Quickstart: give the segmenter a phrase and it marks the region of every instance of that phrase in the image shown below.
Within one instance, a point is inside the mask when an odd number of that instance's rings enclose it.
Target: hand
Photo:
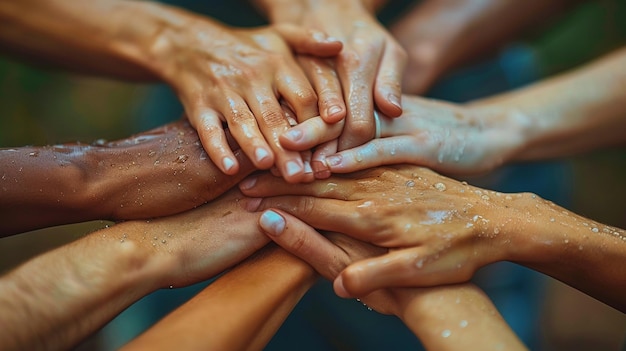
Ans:
[[[224,174],[207,159],[207,155],[199,142],[198,135],[185,119],[125,139],[82,148],[88,156],[82,165],[87,175],[87,186],[86,207],[97,207],[101,214],[98,218],[120,220],[158,217],[177,213],[194,208],[219,196],[254,170],[254,166],[240,151],[229,135],[230,143],[235,151],[234,155],[240,164],[239,171],[236,175],[230,176]],[[94,203],[94,199],[99,199],[98,204]]]
[[[489,263],[512,257],[509,232],[532,215],[525,210],[517,210],[512,206],[528,201],[529,196],[519,194],[509,195],[483,190],[439,175],[427,169],[410,166],[401,166],[393,168],[382,168],[365,171],[347,177],[333,177],[327,180],[296,186],[287,185],[271,175],[250,177],[239,185],[245,195],[264,199],[252,200],[250,210],[277,209],[289,213],[320,230],[344,233],[357,239],[390,249],[389,254],[359,262],[347,268],[335,282],[335,290],[341,296],[363,296],[382,287],[415,286],[430,286],[468,281],[477,269]],[[306,237],[298,241],[294,246],[310,247],[313,239]],[[314,257],[313,253],[309,252],[305,257]]]
[[[228,145],[222,127],[223,122],[227,122],[230,132],[257,169],[266,169],[275,164],[286,179],[291,182],[299,182],[304,176],[304,165],[299,153],[282,149],[277,136],[290,126],[289,121],[284,117],[279,98],[294,110],[297,118],[302,120],[318,115],[317,94],[294,59],[291,49],[301,53],[326,57],[337,54],[341,49],[341,43],[331,40],[319,32],[306,30],[293,25],[280,25],[255,29],[235,29],[218,25],[206,19],[189,14],[184,26],[170,28],[163,32],[162,39],[155,44],[155,55],[162,58],[161,70],[165,80],[173,87],[181,99],[192,125],[197,129],[204,147],[212,161],[226,174],[235,174],[238,170],[238,163]]]
[[[406,163],[425,166],[447,174],[475,174],[489,171],[501,165],[511,158],[524,143],[529,122],[523,114],[469,105],[462,105],[410,96],[404,96],[404,114],[399,118],[392,119],[381,116],[381,138],[372,140],[363,145],[342,151],[336,154],[330,153],[324,158],[330,172],[338,173],[348,173],[377,166]],[[291,128],[287,133],[280,136],[280,142],[287,148],[294,150],[305,150],[334,138],[341,133],[341,126],[326,123],[317,116]]]
[[[159,218],[145,222],[126,222],[121,224],[138,226],[138,229],[126,229],[123,237],[119,238],[121,244],[128,243],[140,246],[152,253],[154,261],[164,266],[157,280],[161,287],[180,287],[199,282],[212,277],[244,259],[265,245],[268,241],[256,224],[256,215],[245,210],[246,200],[237,189],[233,189],[214,201],[189,211],[177,215]]]
[[[325,174],[327,169],[323,161],[324,155],[366,143],[374,136],[374,127],[373,112],[375,107],[389,117],[398,116],[402,113],[400,84],[406,58],[405,52],[384,28],[378,22],[367,6],[356,0],[351,1],[325,1],[312,4],[301,4],[297,2],[286,5],[276,1],[280,5],[268,10],[274,23],[296,23],[305,27],[322,31],[343,43],[343,48],[340,54],[335,58],[325,60],[303,56],[298,57],[300,63],[313,85],[319,92],[322,85],[328,86],[329,96],[336,88],[343,87],[343,97],[329,98],[330,103],[320,110],[320,116],[328,123],[346,123],[338,140],[331,144],[321,146],[313,156],[312,163],[314,172]],[[347,112],[341,102],[345,101],[347,105]]]

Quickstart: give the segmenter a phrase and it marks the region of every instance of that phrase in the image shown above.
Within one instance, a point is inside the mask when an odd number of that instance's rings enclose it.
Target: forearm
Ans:
[[[227,273],[145,333],[124,347],[124,350],[162,349],[167,350],[174,348],[225,350],[261,350],[280,326],[295,305],[315,280],[316,275],[308,264],[275,247],[268,247]]]
[[[164,58],[160,56],[160,50],[168,49],[166,43],[161,40],[165,31],[186,26],[186,16],[181,15],[181,11],[156,3],[140,1],[99,0],[86,2],[62,0],[44,1],[38,0],[10,1],[0,1],[0,20],[3,24],[0,29],[0,39],[2,50],[30,59],[38,63],[51,64],[82,73],[110,76],[130,80],[155,81],[163,78]]]
[[[163,283],[159,277],[172,263],[153,253],[133,240],[124,240],[127,233],[143,231],[142,224],[129,222],[91,234],[75,242],[42,255],[20,266],[0,279],[0,324],[3,331],[0,335],[0,348],[4,350],[64,350],[70,348],[95,331],[136,300],[159,287]]]
[[[68,147],[26,147],[14,149],[0,149],[0,163],[3,175],[0,179],[0,223],[0,237],[43,227],[69,223],[81,222],[98,218],[97,211],[102,207],[102,198],[93,197],[87,193],[87,175],[90,171],[85,167],[92,162],[85,162],[90,158],[86,153],[75,153],[85,147],[70,146]]]
[[[521,136],[523,141],[512,156],[511,160],[537,160],[568,156],[604,147],[623,145],[626,140],[626,134],[622,132],[626,126],[626,84],[626,49],[621,49],[604,58],[570,73],[559,76],[514,92],[476,101],[470,105],[477,114],[487,116],[497,115],[506,116],[513,124],[524,127],[520,135],[510,135],[517,140]]]
[[[401,307],[398,315],[403,321],[418,337],[427,350],[507,350],[526,350],[526,348],[512,331],[487,296],[474,285],[452,285],[423,289],[393,289],[396,300]]]
[[[626,300],[623,293],[626,288],[626,231],[599,223],[571,212],[531,194],[526,194],[519,196],[513,195],[493,213],[486,212],[486,217],[494,222],[488,231],[498,230],[506,235],[498,240],[492,249],[500,254],[502,260],[512,261],[551,276],[621,311],[626,312]]]

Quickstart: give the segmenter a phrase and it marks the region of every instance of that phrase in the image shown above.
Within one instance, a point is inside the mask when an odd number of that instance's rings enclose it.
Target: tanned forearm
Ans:
[[[88,2],[61,0],[44,1],[38,0],[11,1],[4,0],[0,2],[0,20],[3,24],[0,28],[0,50],[32,61],[40,64],[53,65],[77,72],[130,80],[145,81],[156,81],[166,79],[173,57],[168,58],[170,47],[167,33],[182,29],[193,16],[175,8],[148,1],[97,0]]]
[[[395,303],[400,306],[398,316],[418,337],[427,350],[453,351],[458,350],[527,350],[503,319],[487,296],[478,288],[469,284],[463,285],[451,285],[422,289],[390,289],[395,297]]]

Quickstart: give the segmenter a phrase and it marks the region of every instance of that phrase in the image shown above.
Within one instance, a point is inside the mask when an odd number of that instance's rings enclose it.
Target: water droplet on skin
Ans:
[[[173,285],[171,285],[170,284],[169,289],[173,289]]]
[[[187,155],[180,155],[176,158],[175,162],[178,163],[184,163],[188,160],[189,156]]]
[[[459,324],[460,327],[463,328],[467,327],[468,325],[468,321],[466,320],[461,320]]]
[[[417,261],[416,266],[418,268],[422,268],[424,263],[424,261],[425,260],[421,259]]]
[[[599,229],[595,227],[594,226],[591,230],[593,231],[591,232],[598,233],[599,231]]]
[[[31,157],[36,157],[38,156],[38,152],[36,151],[32,151],[34,152],[30,152],[29,155]]]
[[[555,222],[555,219],[554,218],[550,218],[550,222]]]
[[[406,182],[406,186],[409,187],[413,187],[415,186],[415,182],[412,180],[410,180]]]
[[[446,190],[446,188],[445,184],[441,183],[437,183],[433,185],[435,186],[434,187],[439,191],[443,191],[442,192]]]
[[[167,242],[164,238],[161,242],[164,244]]]
[[[443,338],[447,338],[453,333],[449,330],[447,329],[442,331],[441,335]]]

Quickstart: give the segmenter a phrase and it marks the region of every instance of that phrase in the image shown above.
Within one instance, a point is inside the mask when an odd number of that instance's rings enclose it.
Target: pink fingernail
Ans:
[[[291,129],[284,133],[284,136],[291,141],[295,142],[302,138],[303,134],[300,130],[296,129]]]
[[[229,157],[224,157],[222,161],[223,167],[225,170],[226,171],[230,171],[228,170],[232,169],[235,164],[235,162]]]
[[[250,189],[255,186],[255,185],[257,182],[257,177],[250,177],[240,182],[239,186],[241,190],[246,190]]]
[[[326,163],[328,166],[329,167],[338,166],[340,165],[342,161],[342,157],[339,155],[333,155],[335,156],[330,156],[326,157]]]
[[[285,222],[284,218],[277,213],[271,210],[263,213],[260,218],[259,222],[261,227],[269,234],[274,235],[280,235],[284,231],[285,227]]]
[[[269,156],[269,153],[263,148],[257,148],[255,151],[255,156],[258,162],[262,162],[261,161]]]

